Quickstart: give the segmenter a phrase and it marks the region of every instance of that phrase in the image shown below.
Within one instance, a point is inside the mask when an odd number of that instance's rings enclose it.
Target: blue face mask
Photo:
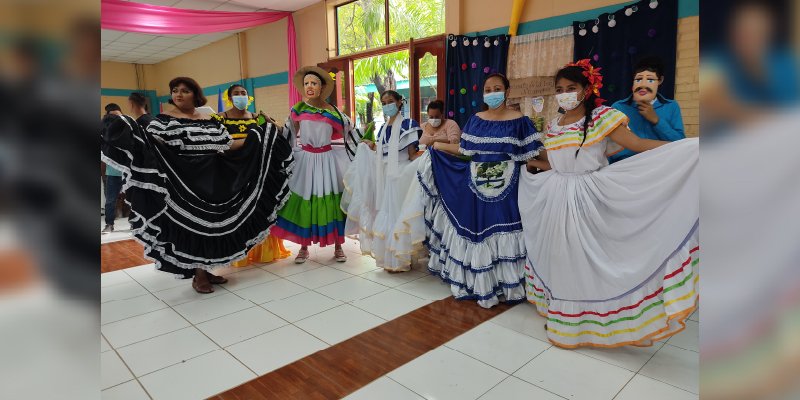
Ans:
[[[390,118],[395,116],[398,112],[398,108],[396,104],[397,103],[390,103],[388,104],[382,106],[382,107],[384,115],[385,115]]]
[[[232,97],[232,102],[235,107],[240,110],[245,110],[247,106],[249,98],[246,96],[235,95],[233,96]]]
[[[490,107],[488,108],[494,109],[498,108],[505,100],[505,92],[493,92],[489,93],[485,93],[483,97],[483,101]]]

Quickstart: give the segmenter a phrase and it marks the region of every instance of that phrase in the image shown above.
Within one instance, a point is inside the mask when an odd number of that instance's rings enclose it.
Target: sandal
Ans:
[[[348,259],[341,247],[338,248],[336,248],[334,253],[334,257],[337,262],[344,262]]]
[[[214,288],[210,282],[206,282],[202,284],[198,283],[197,279],[193,279],[192,286],[195,291],[202,294],[209,294],[214,292]]]
[[[209,272],[207,272],[208,278],[210,283],[213,284],[224,284],[228,282],[228,279],[222,276],[220,276],[214,275]]]
[[[298,253],[297,257],[295,259],[295,263],[298,264],[302,264],[306,262],[306,261],[309,257],[309,251],[306,249],[302,249],[301,247],[301,249]]]

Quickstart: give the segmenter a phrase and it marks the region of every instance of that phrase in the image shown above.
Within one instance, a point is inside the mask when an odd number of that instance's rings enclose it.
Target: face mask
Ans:
[[[485,93],[483,97],[483,101],[492,109],[496,109],[504,102],[505,98],[505,92],[492,92],[490,93]]]
[[[391,118],[395,116],[398,112],[398,108],[396,104],[397,103],[390,103],[388,104],[382,106],[382,107],[384,115],[385,115]]]
[[[232,102],[235,107],[240,110],[245,110],[247,106],[249,98],[246,96],[235,95],[233,96],[232,97]]]
[[[441,125],[442,121],[441,119],[429,119],[428,121],[432,127],[438,127]]]
[[[570,92],[557,94],[555,96],[559,106],[566,111],[570,111],[575,109],[582,103],[583,99],[579,100],[577,99],[578,92]]]

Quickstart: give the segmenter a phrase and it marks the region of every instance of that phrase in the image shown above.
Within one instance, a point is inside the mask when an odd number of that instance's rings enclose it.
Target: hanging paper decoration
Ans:
[[[674,95],[675,70],[677,45],[678,0],[663,0],[659,1],[641,0],[639,2],[622,7],[615,12],[602,14],[591,20],[574,22],[574,60],[590,58],[595,67],[603,68],[605,86],[600,91],[602,97],[608,100],[609,104],[626,97],[630,95],[634,65],[644,56],[654,55],[661,59],[665,68],[664,81],[658,92],[671,99]],[[581,34],[581,30],[591,23],[593,35]],[[607,28],[599,29],[599,21],[607,21]],[[655,2],[658,6],[652,7]]]
[[[540,113],[543,111],[544,107],[544,97],[536,97],[532,99],[532,105],[535,112]]]

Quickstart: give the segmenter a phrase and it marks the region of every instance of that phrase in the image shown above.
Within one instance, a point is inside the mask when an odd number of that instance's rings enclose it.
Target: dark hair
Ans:
[[[202,89],[198,83],[194,79],[187,77],[176,77],[169,82],[170,92],[175,88],[181,84],[186,85],[194,95],[194,106],[199,107],[205,105],[207,102],[207,100],[203,93]],[[171,96],[167,103],[175,105]]]
[[[322,78],[322,76],[318,73],[314,71],[308,71],[304,74],[303,78],[304,78],[309,75],[312,75],[316,77],[320,80],[321,84],[321,86],[325,86],[326,84],[326,80]]]
[[[495,77],[500,78],[505,88],[508,89],[510,88],[510,83],[506,76],[500,73],[493,73],[489,75],[488,75],[484,81],[484,85],[490,79]]]
[[[655,73],[660,80],[664,75],[664,69],[665,69],[663,61],[659,57],[655,56],[643,56],[635,65],[633,71],[634,76],[640,72],[649,71]]]
[[[444,105],[443,101],[439,100],[435,100],[431,102],[430,102],[427,107],[428,112],[432,109],[438,110],[444,114]]]
[[[248,90],[242,85],[240,84],[232,84],[227,90],[227,96],[232,99],[232,92],[235,88],[240,87],[246,91]]]
[[[584,87],[584,89],[589,87],[590,83],[587,77],[583,74],[584,70],[582,67],[576,66],[569,66],[563,68],[557,72],[554,83],[557,83],[559,79],[564,79],[575,82]],[[592,93],[583,99],[583,104],[585,108],[585,113],[582,142],[574,154],[577,156],[586,139],[588,127],[592,124],[592,113],[595,108],[595,100],[597,97]]]
[[[401,101],[404,99],[403,98],[399,93],[394,90],[386,90],[381,94],[380,98],[381,98],[386,95],[389,95],[395,99],[395,101]]]
[[[113,111],[122,111],[119,105],[115,103],[110,103],[105,106],[106,115]]]
[[[146,96],[141,93],[137,92],[132,92],[127,99],[135,105],[146,109],[147,100]]]

